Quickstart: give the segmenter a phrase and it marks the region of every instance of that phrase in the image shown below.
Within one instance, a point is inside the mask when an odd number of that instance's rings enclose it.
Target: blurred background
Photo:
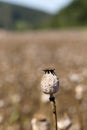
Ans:
[[[87,59],[87,44],[87,0],[29,0],[31,1],[25,0],[0,0],[0,130],[52,130],[51,120],[51,113],[49,101],[49,96],[43,95],[40,89],[40,84],[41,78],[43,74],[43,69],[49,67],[54,67],[55,71],[59,78],[60,82],[60,90],[56,96],[57,111],[58,119],[58,130],[87,130]],[[49,128],[47,124],[49,121],[49,126],[51,125]],[[42,126],[46,124],[46,128]]]

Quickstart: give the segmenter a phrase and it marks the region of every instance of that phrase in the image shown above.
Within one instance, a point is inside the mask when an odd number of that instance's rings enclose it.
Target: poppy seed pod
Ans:
[[[45,73],[42,78],[41,83],[41,88],[42,92],[46,93],[44,94],[48,94],[52,95],[58,91],[59,87],[59,81],[54,71],[54,69],[45,69],[44,71]]]

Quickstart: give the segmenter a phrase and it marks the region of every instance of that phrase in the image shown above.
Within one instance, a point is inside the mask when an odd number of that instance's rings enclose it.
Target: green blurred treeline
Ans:
[[[87,0],[73,0],[73,2],[69,5],[56,14],[55,15],[51,15],[44,13],[40,11],[35,10],[23,7],[9,4],[1,2],[0,3],[0,28],[10,29],[15,30],[37,29],[46,28],[57,28],[74,27],[82,27],[87,26]]]
[[[51,16],[46,13],[39,11],[31,9],[25,7],[19,6],[14,5],[2,2],[0,2],[0,28],[10,29],[11,31],[11,29],[14,30],[21,30],[32,29],[36,29],[41,28],[45,26],[47,26],[48,21],[50,21]]]
[[[73,0],[73,2],[68,6],[62,10],[61,10],[59,14],[56,14],[53,18],[52,23],[51,21],[51,26],[52,28],[61,27],[83,27],[87,26],[87,0]]]

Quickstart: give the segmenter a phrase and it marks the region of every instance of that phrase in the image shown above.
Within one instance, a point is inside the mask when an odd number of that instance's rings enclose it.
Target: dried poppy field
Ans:
[[[58,124],[58,130],[64,129],[65,130],[87,130],[87,30],[68,30],[64,31],[64,30],[59,31],[55,30],[45,31],[18,32],[9,32],[1,30],[0,33],[0,130],[38,130],[33,127],[34,119],[39,118],[39,121],[43,121],[40,118],[44,117],[48,119],[51,124],[51,113],[49,101],[49,97],[43,96],[40,89],[40,84],[41,78],[44,72],[42,71],[44,68],[51,67],[55,68],[55,71],[59,78],[60,84],[60,88],[59,92],[55,95],[56,99],[57,108]],[[48,130],[52,129],[52,125],[50,129],[41,129],[44,130]]]

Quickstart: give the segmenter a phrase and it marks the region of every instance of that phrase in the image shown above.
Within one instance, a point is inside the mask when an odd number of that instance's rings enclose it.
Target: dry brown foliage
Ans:
[[[16,32],[6,32],[1,30],[0,33],[0,116],[3,116],[3,119],[0,121],[1,123],[0,127],[4,126],[6,128],[14,126],[14,130],[17,126],[17,129],[30,130],[30,122],[33,115],[37,112],[47,113],[48,117],[50,112],[48,112],[49,106],[50,105],[41,103],[40,96],[40,91],[39,87],[40,79],[43,73],[42,70],[44,67],[53,66],[56,70],[57,75],[59,76],[60,82],[60,92],[56,96],[57,107],[58,117],[62,112],[67,112],[70,116],[72,120],[73,123],[78,122],[79,122],[77,111],[77,105],[79,106],[81,114],[82,114],[84,130],[87,130],[87,124],[86,126],[87,118],[87,103],[86,105],[87,97],[87,42],[87,31],[75,30],[63,31],[44,31],[20,32],[22,33]],[[75,88],[78,84],[82,84],[86,87],[83,88],[86,90],[83,96],[81,103],[77,102],[75,98],[74,90]],[[71,81],[69,77],[72,73],[75,73],[79,75],[82,79],[75,83]]]

